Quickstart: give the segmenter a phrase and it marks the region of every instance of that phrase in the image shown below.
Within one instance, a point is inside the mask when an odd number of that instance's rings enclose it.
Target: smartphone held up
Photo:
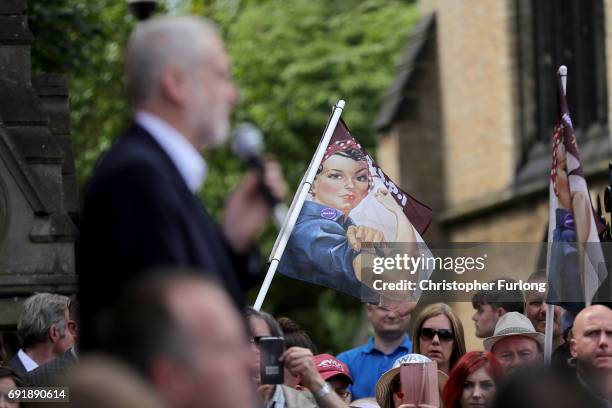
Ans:
[[[284,366],[280,359],[285,350],[285,340],[281,337],[263,337],[259,339],[260,357],[260,376],[262,384],[282,384],[284,381]]]

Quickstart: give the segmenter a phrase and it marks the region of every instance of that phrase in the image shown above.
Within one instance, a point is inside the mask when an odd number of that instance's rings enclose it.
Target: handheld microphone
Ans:
[[[135,16],[138,21],[144,21],[150,18],[153,13],[155,12],[158,7],[158,0],[127,0],[128,6],[133,15]]]
[[[243,123],[234,130],[232,136],[232,150],[240,159],[244,163],[251,168],[256,169],[260,177],[259,187],[260,191],[272,209],[272,216],[276,226],[280,229],[282,226],[288,211],[287,206],[274,196],[268,187],[263,183],[264,163],[262,158],[263,144],[263,136],[260,130],[254,125],[250,123]]]

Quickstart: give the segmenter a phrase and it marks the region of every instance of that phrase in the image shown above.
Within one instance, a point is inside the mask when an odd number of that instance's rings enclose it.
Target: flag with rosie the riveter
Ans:
[[[569,112],[567,102],[560,78],[558,78],[558,118],[553,132],[552,155],[552,165],[549,190],[550,197],[547,265],[548,283],[548,303],[562,305],[575,313],[581,308],[584,302],[590,302],[607,273],[598,234],[604,229],[604,225],[593,209],[578,151],[578,147]]]
[[[364,262],[366,253],[383,255],[390,243],[408,243],[422,252],[428,250],[421,237],[431,221],[431,209],[419,202],[402,190],[390,179],[352,135],[343,121],[339,121],[324,154],[307,198],[303,205],[277,270],[287,276],[332,288],[373,303],[378,302],[379,294],[372,286],[372,276]],[[424,270],[410,276],[414,279],[423,278]],[[418,295],[412,294],[413,301]]]

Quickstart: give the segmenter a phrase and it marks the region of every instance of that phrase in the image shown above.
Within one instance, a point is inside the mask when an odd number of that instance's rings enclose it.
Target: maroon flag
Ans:
[[[552,155],[552,164],[549,193],[550,199],[549,225],[548,280],[549,285],[548,302],[555,304],[568,304],[579,302],[590,302],[601,283],[607,276],[603,255],[599,241],[599,234],[605,227],[593,208],[578,151],[578,146],[572,124],[565,95],[560,78],[558,78],[558,119],[553,132]]]
[[[362,283],[360,263],[363,249],[360,243],[406,242],[421,243],[420,248],[428,251],[421,237],[431,222],[431,209],[414,198],[400,188],[390,179],[350,132],[343,121],[339,121],[324,154],[307,198],[303,205],[277,270],[287,276],[336,289],[368,301],[374,301],[378,294]]]
[[[432,217],[432,209],[420,202],[401,189],[386,175],[382,169],[371,157],[364,148],[363,150],[374,173],[382,182],[397,202],[402,208],[405,215],[416,229],[420,235],[423,235],[431,223]],[[330,142],[330,146],[334,143],[340,142],[344,140],[352,140],[356,142],[355,138],[351,134],[343,120],[340,120]]]

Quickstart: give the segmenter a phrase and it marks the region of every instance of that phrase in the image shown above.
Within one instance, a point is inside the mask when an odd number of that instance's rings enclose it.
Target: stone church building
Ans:
[[[67,85],[65,78],[59,75],[45,74],[35,75],[31,72],[30,48],[34,40],[28,28],[25,0],[0,1],[0,333],[7,329],[4,340],[8,349],[14,348],[15,338],[10,336],[20,310],[21,300],[35,292],[44,291],[67,294],[76,292],[76,277],[74,267],[74,243],[76,236],[75,222],[78,210],[77,186],[71,145]]]
[[[387,91],[375,123],[379,135],[378,154],[379,162],[402,187],[434,209],[434,220],[424,239],[429,242],[544,242],[547,232],[552,130],[556,116],[556,91],[555,74],[560,64],[568,66],[567,96],[583,164],[593,201],[601,197],[608,182],[608,162],[612,159],[611,138],[609,131],[612,102],[612,1],[608,0],[419,0],[421,20],[410,35],[393,83]],[[462,317],[468,338],[473,337],[472,306],[468,302],[454,305]],[[534,254],[533,264],[536,269],[538,254]]]

